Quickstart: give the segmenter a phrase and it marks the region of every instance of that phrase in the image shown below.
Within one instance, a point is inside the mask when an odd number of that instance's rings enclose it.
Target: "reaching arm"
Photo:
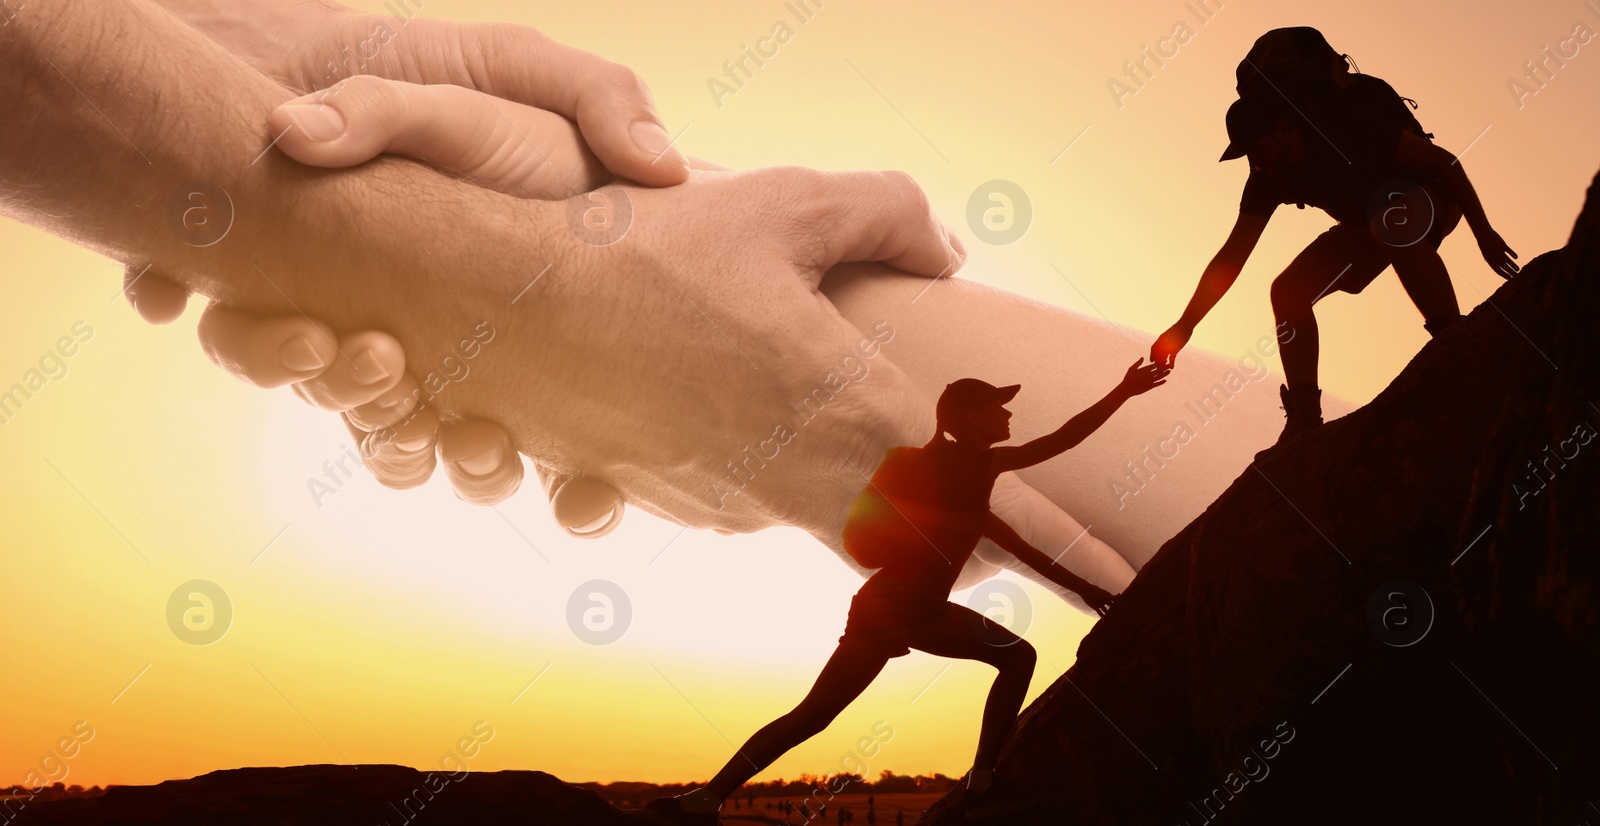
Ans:
[[[1081,596],[1088,606],[1103,617],[1116,598],[1109,592],[1090,583],[1058,564],[1044,553],[1028,543],[1008,524],[990,511],[987,516],[984,536],[1050,581]]]
[[[1489,222],[1481,202],[1459,159],[1450,152],[1412,133],[1402,131],[1394,161],[1401,166],[1432,173],[1462,210],[1463,217],[1473,232],[1485,260],[1496,273],[1507,279],[1520,269],[1512,260],[1517,257]]]
[[[1019,446],[995,448],[993,459],[994,472],[998,474],[1039,464],[1076,446],[1107,421],[1126,400],[1165,383],[1167,369],[1153,363],[1141,366],[1142,358],[1131,366],[1120,383],[1102,399],[1069,420],[1053,433]]]
[[[1176,355],[1185,345],[1199,323],[1231,287],[1257,243],[1269,219],[1241,212],[1228,238],[1204,270],[1199,283],[1181,318],[1152,345],[1150,358],[1154,362],[1169,368],[1173,366]]]

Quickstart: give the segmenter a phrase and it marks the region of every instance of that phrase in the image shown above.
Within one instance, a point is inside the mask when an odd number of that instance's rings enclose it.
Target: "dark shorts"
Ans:
[[[1429,187],[1422,190],[1425,194],[1411,202],[1376,200],[1369,208],[1368,223],[1346,221],[1335,225],[1320,235],[1295,259],[1296,263],[1311,267],[1314,271],[1339,273],[1317,297],[1336,290],[1358,295],[1391,265],[1384,245],[1403,246],[1422,244],[1436,250],[1447,235],[1455,229],[1461,217],[1460,209]]]
[[[929,626],[938,616],[949,597],[949,586],[941,587],[942,583],[895,575],[893,571],[880,571],[868,579],[852,600],[844,634],[839,639],[840,645],[861,645],[870,647],[889,658],[907,655],[918,633]]]

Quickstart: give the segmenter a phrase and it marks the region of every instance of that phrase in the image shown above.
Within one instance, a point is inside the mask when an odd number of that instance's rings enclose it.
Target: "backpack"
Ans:
[[[937,474],[930,457],[922,449],[899,447],[890,449],[869,483],[853,501],[842,534],[844,548],[858,564],[870,569],[880,568],[894,561],[943,559],[943,555],[933,543],[944,536],[951,523],[948,506],[940,504],[930,489]]]
[[[1425,139],[1431,139],[1433,135],[1424,129],[1412,112],[1418,107],[1415,101],[1387,90],[1382,94],[1354,105],[1341,107],[1340,94],[1344,85],[1335,81],[1335,72],[1348,73],[1353,63],[1349,56],[1334,49],[1319,30],[1311,27],[1290,27],[1271,30],[1259,37],[1236,69],[1236,90],[1241,98],[1264,98],[1287,101],[1320,129],[1324,118],[1337,110],[1342,117],[1354,116],[1381,124],[1395,126]]]
[[[894,504],[873,484],[869,484],[858,495],[852,503],[842,536],[843,545],[852,558],[863,567],[873,569],[882,568],[897,555],[894,551],[911,535],[914,528]]]

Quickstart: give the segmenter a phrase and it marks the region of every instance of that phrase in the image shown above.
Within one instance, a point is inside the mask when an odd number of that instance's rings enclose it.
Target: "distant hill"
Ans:
[[[247,768],[219,771],[190,779],[168,781],[153,786],[113,786],[100,796],[28,804],[8,826],[153,826],[157,824],[221,826],[406,826],[416,821],[427,826],[501,826],[506,823],[545,826],[605,826],[637,823],[600,799],[594,792],[577,789],[545,773],[529,771],[474,772],[453,783],[440,773],[389,765],[313,765],[283,768]]]

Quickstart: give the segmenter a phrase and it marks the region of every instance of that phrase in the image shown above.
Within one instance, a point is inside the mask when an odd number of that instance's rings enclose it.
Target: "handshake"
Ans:
[[[217,365],[260,387],[291,386],[304,401],[340,415],[376,479],[393,488],[417,487],[441,469],[464,501],[501,503],[521,486],[527,455],[562,526],[576,535],[601,536],[621,520],[625,503],[684,526],[739,533],[786,525],[804,529],[844,558],[841,533],[852,499],[890,446],[925,443],[934,430],[932,390],[979,365],[1052,390],[1042,409],[1077,407],[1128,339],[1093,320],[952,278],[967,252],[908,175],[896,172],[825,172],[789,166],[734,172],[681,154],[633,71],[520,26],[397,18],[290,0],[130,0],[124,3],[30,5],[27,21],[0,31],[0,85],[10,84],[22,128],[0,132],[0,212],[125,263],[125,297],[147,321],[171,322],[194,294],[210,299],[198,327],[203,349]],[[1009,472],[996,482],[993,510],[1039,548],[1068,549],[1061,563],[1115,593],[1165,534],[1191,517],[1183,506],[1149,512],[1137,529],[1065,472],[1045,472],[1028,484]],[[993,545],[981,545],[957,586],[968,586],[1017,561]],[[1071,355],[1043,355],[1015,345],[1031,339],[1073,340]],[[1125,442],[1150,428],[1128,416],[1113,426]],[[784,432],[781,458],[745,450]],[[98,49],[85,32],[116,32],[119,49]],[[1126,549],[1086,534],[1100,520]]]
[[[771,429],[771,411],[804,397],[848,348],[873,337],[845,321],[818,290],[825,271],[841,262],[878,262],[927,278],[951,275],[965,258],[961,243],[934,217],[920,188],[900,173],[826,173],[794,168],[737,173],[686,158],[671,144],[642,81],[632,71],[522,27],[391,19],[327,6],[264,1],[230,5],[169,0],[167,9],[298,96],[274,106],[259,129],[273,142],[257,165],[309,182],[360,180],[378,155],[402,155],[450,173],[482,190],[453,186],[450,222],[408,228],[409,259],[432,270],[397,308],[398,277],[356,271],[306,273],[303,259],[282,268],[251,260],[252,279],[291,306],[277,315],[228,286],[226,272],[186,274],[170,263],[130,259],[124,293],[144,319],[162,324],[181,314],[192,286],[214,297],[198,326],[203,348],[216,364],[263,388],[289,384],[303,400],[341,415],[374,477],[392,488],[420,486],[440,465],[462,499],[492,505],[516,492],[524,474],[519,452],[532,456],[560,523],[575,534],[598,536],[618,524],[625,500],[682,524],[737,532],[794,523],[820,534],[834,529],[816,494],[764,479],[728,497],[721,459],[738,453],[738,441]],[[823,456],[869,465],[896,424],[914,420],[901,397],[868,391],[825,428],[808,427],[795,469],[855,485],[848,461],[817,468]],[[372,234],[366,211],[391,221],[409,211],[360,202],[339,220],[353,229],[340,242]],[[357,75],[338,80],[325,57],[374,53]],[[438,234],[461,238],[457,256],[418,243]],[[320,288],[294,290],[278,270],[298,270]],[[309,167],[355,169],[339,174],[289,171],[279,154]],[[215,248],[276,240],[223,238]],[[432,175],[424,199],[448,182]],[[372,39],[383,26],[399,27],[393,37]]]

